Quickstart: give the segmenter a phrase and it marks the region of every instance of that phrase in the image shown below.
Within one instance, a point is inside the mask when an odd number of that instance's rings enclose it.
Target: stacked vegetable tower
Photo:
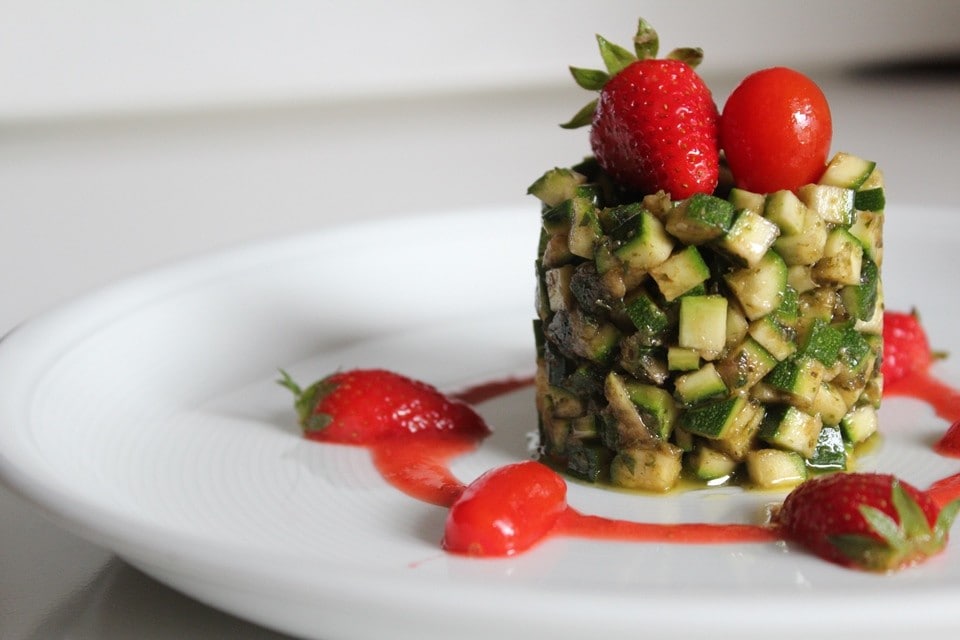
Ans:
[[[840,152],[827,162],[831,117],[819,89],[799,73],[777,67],[750,75],[731,95],[721,115],[694,68],[703,55],[696,49],[679,49],[659,60],[657,33],[641,19],[633,53],[597,37],[606,70],[570,69],[579,84],[600,94],[566,126],[590,125],[592,155],[573,167],[550,169],[528,189],[542,204],[542,225],[537,261],[537,402],[542,459],[574,476],[631,488],[666,492],[685,476],[710,485],[736,480],[758,487],[790,486],[817,470],[846,469],[855,447],[875,433],[881,393],[883,178],[874,163]],[[757,112],[775,120],[782,103],[783,130],[758,124]],[[797,104],[808,105],[804,118],[796,118]]]

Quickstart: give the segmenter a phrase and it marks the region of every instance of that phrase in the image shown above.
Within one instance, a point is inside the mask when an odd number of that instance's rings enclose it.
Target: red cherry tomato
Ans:
[[[737,187],[764,194],[782,189],[795,190],[799,187],[817,181],[824,171],[831,143],[832,121],[829,106],[823,93],[813,81],[799,72],[783,67],[775,67],[756,72],[746,77],[728,98],[721,115],[720,132],[721,144]]]
[[[555,524],[566,508],[566,483],[557,473],[541,463],[525,461],[490,470],[469,485],[451,507],[445,526],[443,546],[448,551],[475,556],[509,556],[524,551],[541,540]]]

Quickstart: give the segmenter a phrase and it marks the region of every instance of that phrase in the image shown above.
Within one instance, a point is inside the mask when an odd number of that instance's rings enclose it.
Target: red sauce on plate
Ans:
[[[500,556],[518,553],[548,537],[563,536],[645,543],[711,544],[771,542],[782,538],[775,529],[761,524],[734,524],[688,523],[664,524],[636,522],[581,513],[565,503],[565,493],[542,488],[554,485],[548,474],[554,474],[562,484],[560,476],[539,463],[529,462],[509,466],[534,465],[542,469],[521,469],[521,473],[538,475],[537,486],[490,480],[485,477],[499,470],[493,469],[468,487],[451,473],[449,462],[455,457],[475,449],[483,438],[476,430],[460,433],[454,430],[428,437],[393,438],[369,446],[374,463],[385,480],[412,498],[451,509],[468,490],[473,497],[483,489],[495,492],[491,499],[469,516],[492,530],[484,538],[490,544],[458,546],[459,537],[448,530],[444,545],[448,551],[471,555]],[[933,450],[942,455],[960,457],[960,392],[928,375],[918,375],[898,382],[884,391],[886,396],[911,397],[929,403],[940,417],[955,422],[954,437],[936,445]],[[516,378],[479,385],[452,395],[457,399],[474,404],[490,400],[532,384],[530,378]],[[928,492],[941,505],[960,497],[960,477],[959,473],[933,483]],[[506,504],[506,513],[489,509],[495,504]]]

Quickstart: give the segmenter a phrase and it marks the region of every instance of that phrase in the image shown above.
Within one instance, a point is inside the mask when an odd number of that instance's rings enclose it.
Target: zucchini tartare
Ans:
[[[736,480],[755,487],[791,486],[817,470],[846,469],[855,447],[875,434],[881,394],[883,298],[881,278],[884,189],[882,173],[872,162],[844,152],[820,160],[816,179],[760,193],[731,171],[736,142],[721,137],[727,113],[715,113],[704,140],[714,139],[717,171],[688,190],[649,177],[627,178],[620,158],[609,159],[610,115],[623,96],[605,94],[624,73],[634,73],[631,85],[644,82],[648,69],[632,69],[645,62],[690,64],[689,53],[658,61],[639,42],[636,57],[610,64],[609,42],[600,39],[607,71],[572,70],[582,86],[601,91],[598,105],[578,124],[590,124],[593,154],[574,166],[549,170],[528,188],[541,202],[542,222],[536,266],[537,280],[535,332],[537,359],[536,393],[541,459],[579,479],[659,492],[671,489],[683,477],[711,485]],[[632,152],[648,154],[642,165],[684,163],[688,149],[678,161],[650,130]],[[634,122],[650,116],[624,116],[621,108],[618,117]],[[670,105],[689,98],[682,96],[667,95]],[[642,20],[637,34],[653,31]],[[655,91],[671,92],[661,81]]]

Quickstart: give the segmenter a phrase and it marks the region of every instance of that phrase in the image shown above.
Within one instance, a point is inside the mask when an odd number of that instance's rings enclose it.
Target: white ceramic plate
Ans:
[[[297,434],[289,394],[274,383],[278,366],[304,381],[341,367],[382,365],[450,389],[532,371],[532,268],[537,216],[524,210],[471,212],[352,227],[242,249],[166,269],[119,284],[21,326],[0,342],[0,470],[4,481],[66,527],[104,546],[155,577],[207,603],[278,630],[313,638],[485,638],[523,635],[555,638],[610,637],[786,637],[853,630],[873,638],[923,632],[932,637],[956,633],[954,606],[960,596],[960,548],[921,567],[885,578],[841,569],[779,544],[700,546],[642,545],[555,538],[518,558],[480,561],[444,555],[438,545],[446,511],[404,497],[380,479],[363,449],[308,443]],[[950,328],[960,306],[952,292],[955,238],[960,230],[955,212],[889,208],[886,281],[889,308],[920,307],[937,347],[960,351],[960,343]],[[570,502],[586,512],[645,521],[751,521],[777,495],[716,489],[657,499],[572,485]],[[882,412],[885,442],[865,465],[890,470],[919,485],[956,471],[959,465],[932,455],[929,443],[944,426],[922,403],[895,399]],[[535,428],[531,391],[522,390],[480,407],[497,432],[478,451],[455,461],[454,471],[466,481],[488,468],[527,457],[527,435]]]

